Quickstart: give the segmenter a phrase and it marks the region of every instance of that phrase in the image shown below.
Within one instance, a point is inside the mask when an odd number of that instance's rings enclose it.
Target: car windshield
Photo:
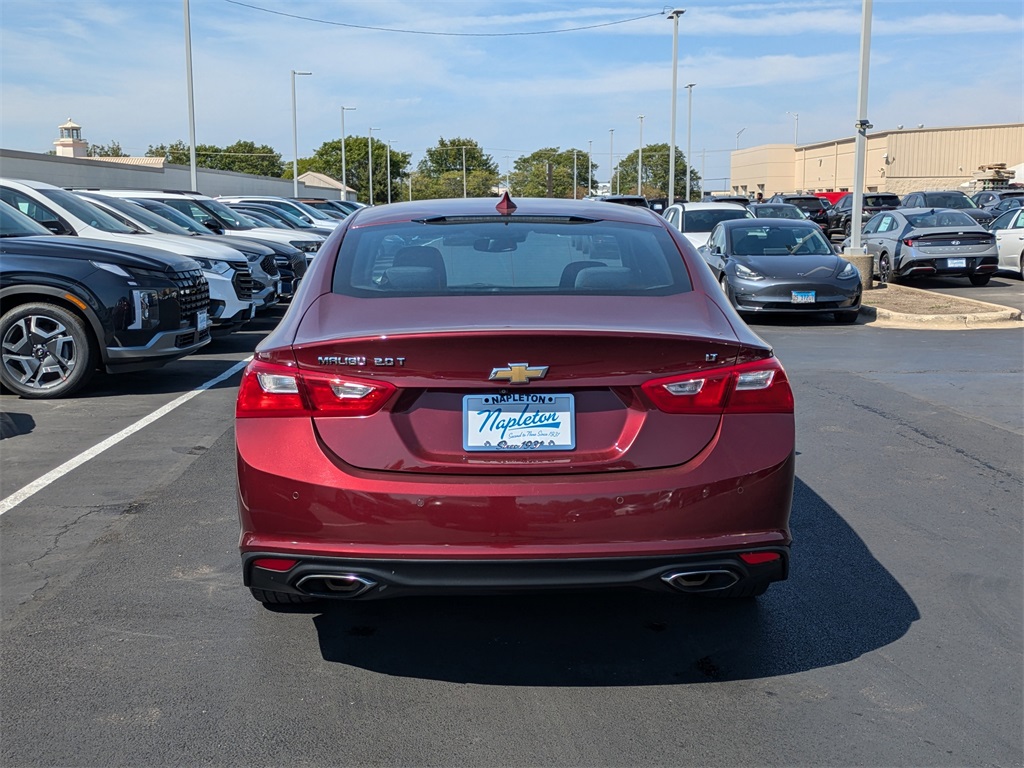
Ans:
[[[699,210],[682,210],[681,232],[710,232],[719,222],[734,219],[749,218],[748,211],[744,210],[727,209]]]
[[[184,236],[190,236],[191,232],[140,206],[126,199],[97,195],[82,195],[86,200],[107,206],[121,213],[127,218],[160,233]]]
[[[43,235],[50,236],[51,232],[37,222],[6,203],[0,201],[0,238]]]
[[[235,229],[245,230],[254,228],[254,225],[245,217],[221,203],[212,199],[205,199],[196,203],[206,209],[215,216],[226,222]]]
[[[39,193],[51,200],[88,225],[104,232],[122,234],[132,234],[138,232],[134,228],[124,225],[109,214],[94,206],[90,205],[73,193],[60,189],[40,189]]]
[[[258,209],[263,213],[272,218],[281,218],[281,224],[289,228],[304,229],[312,229],[314,226],[283,207],[279,207],[271,205],[272,211],[268,211],[264,209]],[[247,215],[250,211],[244,211]]]
[[[756,207],[755,216],[759,218],[781,218],[801,220],[806,220],[808,216],[799,208],[792,205],[761,205]]]
[[[662,227],[600,221],[581,221],[555,217],[533,217],[519,221],[500,216],[440,223],[427,221],[352,229],[342,242],[334,277],[334,292],[363,297],[389,297],[399,295],[428,295],[432,296],[549,294],[554,295],[670,295],[691,291],[691,284],[683,262],[671,238]]]
[[[968,215],[957,211],[948,210],[937,210],[921,213],[906,215],[907,220],[913,227],[918,229],[977,226],[977,221]]]
[[[894,208],[899,206],[899,198],[894,195],[865,195],[863,199],[863,205],[871,207],[890,207]]]
[[[820,228],[796,225],[791,226],[766,224],[761,226],[737,227],[731,231],[732,245],[731,253],[740,256],[834,255],[833,247],[823,236]]]
[[[971,199],[964,195],[959,193],[928,193],[925,195],[926,205],[936,207],[962,209],[973,208],[978,207]]]
[[[131,201],[148,211],[164,219],[193,234],[204,235],[210,235],[210,230],[204,227],[196,221],[174,208],[158,201],[141,198]]]

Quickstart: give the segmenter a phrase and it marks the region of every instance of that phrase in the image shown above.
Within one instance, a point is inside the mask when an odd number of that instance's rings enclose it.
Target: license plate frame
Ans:
[[[946,258],[946,267],[951,269],[958,268],[967,268],[967,262],[966,258],[961,257],[959,258]]]
[[[575,396],[568,393],[493,392],[493,393],[463,395],[462,442],[466,452],[508,452],[573,451],[576,447]]]
[[[209,317],[207,311],[198,311],[196,322],[197,328],[197,332],[201,332],[205,330],[209,327]]]
[[[812,304],[816,302],[816,291],[791,291],[791,304]]]

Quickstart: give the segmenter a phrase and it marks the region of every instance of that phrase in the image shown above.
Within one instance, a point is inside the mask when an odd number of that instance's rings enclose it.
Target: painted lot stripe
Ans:
[[[168,403],[93,447],[73,458],[7,497],[0,502],[0,515],[5,513],[58,479],[177,408],[208,389],[229,378],[245,367],[252,358],[250,356],[216,377],[185,394]]]

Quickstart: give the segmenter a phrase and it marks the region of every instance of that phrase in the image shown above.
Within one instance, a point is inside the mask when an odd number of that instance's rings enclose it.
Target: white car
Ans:
[[[664,211],[663,217],[684,235],[696,249],[706,244],[713,228],[721,221],[744,218],[754,218],[753,214],[743,205],[733,203],[705,202],[673,204]]]
[[[995,236],[998,253],[998,269],[1016,272],[1019,278],[1024,279],[1024,208],[1016,208],[1004,212],[993,221],[989,228]]]
[[[0,198],[57,235],[69,235],[130,245],[139,245],[194,259],[200,264],[209,285],[211,333],[226,334],[238,329],[253,317],[256,308],[252,298],[252,277],[246,257],[237,250],[215,243],[195,242],[187,236],[145,232],[136,226],[129,224],[73,193],[51,184],[29,180],[1,178],[0,183]],[[232,281],[235,273],[239,275],[238,286]]]
[[[332,229],[337,227],[341,220],[334,218],[315,208],[299,201],[275,196],[266,196],[251,195],[247,196],[221,196],[216,199],[228,204],[239,203],[260,203],[274,206],[294,215],[314,226]]]

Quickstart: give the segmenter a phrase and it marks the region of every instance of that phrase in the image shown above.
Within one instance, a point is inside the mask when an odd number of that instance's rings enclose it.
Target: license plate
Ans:
[[[281,294],[282,290],[282,281],[279,280],[275,282],[275,289],[276,293]]]
[[[815,300],[816,292],[814,291],[791,291],[791,303],[798,304],[815,303],[816,299]]]
[[[197,331],[200,332],[207,329],[209,324],[208,312],[202,311],[197,313]]]
[[[255,317],[256,311],[256,307],[255,303],[251,303],[250,305],[249,312],[249,319],[253,319]]]
[[[465,451],[508,451],[575,450],[574,409],[574,395],[566,394],[512,392],[463,396],[463,445]]]
[[[947,268],[966,268],[966,258],[950,258],[946,260]]]

